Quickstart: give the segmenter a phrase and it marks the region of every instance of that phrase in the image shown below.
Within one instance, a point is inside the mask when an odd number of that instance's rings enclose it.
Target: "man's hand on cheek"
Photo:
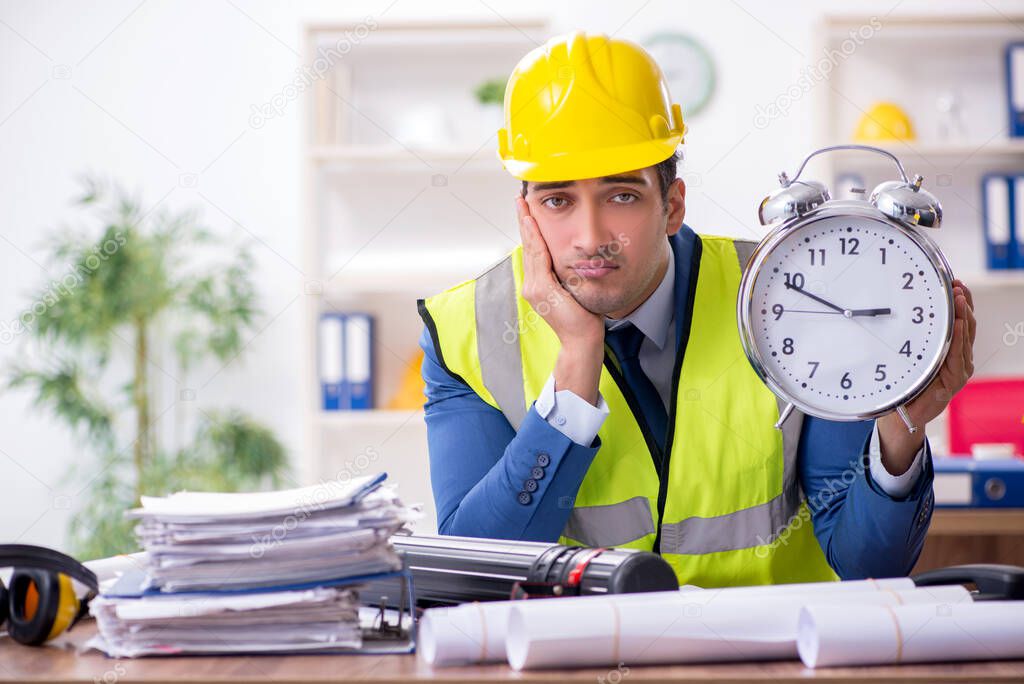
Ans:
[[[583,308],[561,284],[554,273],[552,259],[547,246],[524,198],[516,195],[516,203],[519,227],[523,246],[523,297],[554,331],[562,346],[554,370],[556,390],[568,389],[596,406],[598,398],[598,386],[603,358],[604,328],[602,317]]]
[[[524,271],[523,296],[555,332],[564,345],[570,342],[603,344],[604,328],[602,317],[583,308],[558,280],[554,270],[552,258],[535,219],[531,215],[525,199],[516,196],[520,232],[523,246],[523,265]]]

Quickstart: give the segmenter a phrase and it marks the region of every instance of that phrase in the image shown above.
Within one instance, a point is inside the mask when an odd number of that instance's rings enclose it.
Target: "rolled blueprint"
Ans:
[[[801,612],[798,630],[798,650],[803,663],[810,668],[833,666],[1024,658],[1024,603],[1017,601],[950,602],[946,603],[907,605],[840,605],[809,604]]]
[[[477,602],[448,607],[433,608],[425,611],[419,622],[417,633],[418,651],[428,664],[440,666],[502,661],[506,659],[505,648],[506,627],[509,608],[513,601],[483,603]]]
[[[910,590],[916,587],[914,581],[908,577],[855,580],[836,582],[823,582],[714,588],[696,589],[701,592],[713,593],[725,598],[743,600],[794,594],[802,596],[823,595],[833,595],[838,593],[889,590]]]
[[[419,651],[427,663],[440,666],[484,662],[498,662],[506,660],[505,642],[508,612],[521,601],[496,601],[483,603],[469,603],[458,606],[428,609],[420,621],[418,632]],[[745,603],[766,597],[799,595],[801,600],[817,596],[829,596],[839,593],[859,593],[892,590],[912,590],[916,585],[908,578],[887,578],[887,579],[705,589],[689,586],[673,591],[619,595],[619,601],[676,602],[685,595],[687,603],[697,603],[737,601]],[[575,598],[544,599],[562,602],[608,597],[581,597]]]
[[[506,660],[505,639],[509,611],[521,601],[491,601],[483,603],[467,603],[457,606],[428,609],[421,618],[418,636],[419,650],[428,664],[439,666],[464,665],[474,662],[496,662]],[[765,597],[799,594],[803,598],[813,596],[914,589],[913,581],[907,578],[893,578],[884,580],[859,580],[847,582],[821,582],[802,584],[753,587],[733,587],[722,589],[701,589],[697,587],[683,587],[677,592],[657,592],[619,595],[621,600],[662,603],[677,602],[684,595],[687,603],[741,601],[745,603]],[[548,600],[564,601],[569,599],[561,598]],[[593,597],[582,597],[574,601]]]
[[[732,598],[724,591],[717,596],[709,591],[678,593],[674,599],[640,601],[639,596],[624,600],[618,596],[521,602],[510,609],[505,646],[509,663],[514,669],[593,666],[615,666],[622,662],[630,664],[738,661],[796,658],[800,609],[810,601],[841,604],[845,607],[874,604],[889,605],[920,603],[930,606],[971,601],[969,592],[960,585],[899,590],[816,592],[808,594],[785,593],[774,596],[752,592],[744,599]]]

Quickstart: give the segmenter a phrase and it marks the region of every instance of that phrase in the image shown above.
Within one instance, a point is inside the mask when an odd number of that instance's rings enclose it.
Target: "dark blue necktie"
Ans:
[[[616,329],[607,331],[605,338],[607,344],[614,354],[619,363],[624,380],[636,398],[644,418],[659,446],[664,450],[667,428],[667,414],[663,403],[654,385],[642,369],[639,359],[640,348],[645,337],[642,331],[630,322]]]

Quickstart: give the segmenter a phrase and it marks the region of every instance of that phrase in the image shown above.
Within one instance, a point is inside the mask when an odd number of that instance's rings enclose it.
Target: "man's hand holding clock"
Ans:
[[[953,281],[954,287],[955,315],[952,342],[939,372],[923,392],[905,406],[913,423],[921,429],[911,435],[899,415],[894,412],[877,419],[883,464],[888,472],[899,476],[909,468],[924,439],[924,425],[938,416],[946,407],[954,394],[960,390],[974,373],[973,350],[977,325],[973,310],[973,297],[968,287],[958,279]]]

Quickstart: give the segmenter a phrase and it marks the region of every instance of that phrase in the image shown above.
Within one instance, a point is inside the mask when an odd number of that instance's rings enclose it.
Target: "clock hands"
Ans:
[[[886,315],[891,314],[891,309],[887,308],[878,308],[874,309],[859,309],[850,311],[850,317],[857,316],[869,316]],[[782,312],[825,315],[845,315],[846,311],[831,311],[809,310],[787,308],[778,310],[777,314]]]
[[[785,287],[798,292],[828,307],[834,311],[842,314],[848,318],[855,316],[869,316],[888,315],[892,313],[890,308],[849,309],[845,309],[790,282],[786,282]]]
[[[786,282],[785,287],[796,291],[838,312],[848,316],[847,310],[840,307],[822,298],[795,285],[790,282]]]

